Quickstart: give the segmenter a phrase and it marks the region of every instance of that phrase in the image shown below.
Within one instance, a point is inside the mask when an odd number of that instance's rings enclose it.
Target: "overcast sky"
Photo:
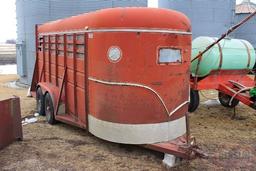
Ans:
[[[0,42],[5,42],[6,39],[11,39],[16,38],[16,15],[15,11],[16,9],[15,4],[15,0],[0,0],[0,20],[1,24],[0,31]],[[241,3],[242,0],[237,0],[237,3]],[[251,1],[256,3],[256,0],[251,0]],[[155,1],[157,0],[152,0]]]
[[[15,10],[16,10],[15,4],[15,0],[0,0],[0,20],[1,24],[0,31],[0,42],[5,42],[6,39],[11,39],[16,38],[16,14]]]

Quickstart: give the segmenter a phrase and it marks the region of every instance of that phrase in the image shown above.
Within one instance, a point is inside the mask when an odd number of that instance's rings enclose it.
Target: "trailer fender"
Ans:
[[[44,83],[40,82],[39,84],[38,82],[37,88],[39,87],[41,88],[44,95],[47,93],[49,93],[51,97],[53,102],[54,110],[55,110],[57,99],[58,95],[60,90],[59,87],[57,87],[53,85],[48,83]]]

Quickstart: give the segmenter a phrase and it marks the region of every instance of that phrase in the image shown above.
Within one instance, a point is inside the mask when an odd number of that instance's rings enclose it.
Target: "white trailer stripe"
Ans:
[[[148,124],[127,124],[115,123],[101,120],[89,114],[88,116],[89,130],[92,134],[102,139],[109,141],[118,143],[131,144],[149,144],[169,141],[178,138],[186,133],[186,121],[185,116],[176,120],[171,121],[167,122]]]
[[[50,35],[61,34],[71,34],[78,33],[76,34],[83,33],[88,33],[105,32],[135,32],[152,33],[164,33],[173,34],[188,35],[192,35],[192,33],[191,32],[175,30],[163,29],[139,29],[141,28],[135,29],[120,29],[116,28],[116,29],[107,28],[105,29],[83,29],[71,30],[63,31],[51,32],[39,33],[40,36]]]

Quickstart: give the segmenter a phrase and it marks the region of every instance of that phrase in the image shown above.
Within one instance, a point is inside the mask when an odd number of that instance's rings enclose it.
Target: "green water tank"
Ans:
[[[197,74],[198,77],[203,77],[208,75],[211,71],[216,70],[241,70],[246,69],[251,70],[254,66],[256,58],[255,51],[252,45],[248,41],[239,39],[231,39],[227,38],[222,40],[208,51],[204,54],[201,60]],[[208,46],[218,39],[217,38],[211,37],[199,37],[194,39],[192,43],[192,54],[191,59],[193,59]],[[191,65],[191,71],[193,76],[195,77],[198,60],[194,60]]]

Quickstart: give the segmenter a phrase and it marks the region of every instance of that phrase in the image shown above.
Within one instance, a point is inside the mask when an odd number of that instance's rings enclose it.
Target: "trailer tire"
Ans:
[[[46,121],[50,124],[52,125],[56,123],[55,117],[54,114],[54,108],[52,99],[49,93],[46,93],[45,98],[45,109]]]
[[[45,101],[43,93],[40,87],[38,87],[36,91],[36,109],[39,114],[40,115],[44,116],[45,114],[45,108],[44,101]]]
[[[200,102],[200,99],[199,94],[197,90],[192,90],[191,88],[190,93],[190,99],[188,111],[191,113],[195,111],[198,107]]]
[[[229,103],[231,99],[231,96],[228,95],[221,92],[218,93],[218,98],[222,106],[230,108],[233,108],[239,104],[239,100],[235,99],[233,99],[231,105]]]

